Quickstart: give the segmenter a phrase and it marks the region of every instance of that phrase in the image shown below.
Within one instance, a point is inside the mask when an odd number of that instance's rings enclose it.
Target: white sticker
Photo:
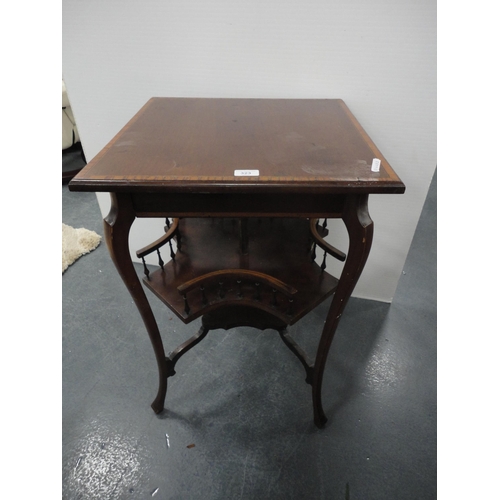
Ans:
[[[378,172],[380,171],[380,167],[381,161],[380,159],[374,158],[372,162],[371,171],[374,172]]]
[[[235,170],[234,172],[234,176],[259,176],[259,170]]]

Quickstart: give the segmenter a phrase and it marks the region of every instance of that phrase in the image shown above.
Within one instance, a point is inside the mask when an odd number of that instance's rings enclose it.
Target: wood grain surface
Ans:
[[[322,192],[341,193],[403,193],[406,187],[341,99],[224,99],[190,98],[151,98],[109,143],[70,183],[70,190],[79,191],[174,192],[208,193],[221,192],[253,193],[258,192],[316,192],[319,188]],[[234,170],[259,170],[259,176],[240,177],[234,175]],[[380,172],[371,172],[371,166],[373,158],[381,159]]]

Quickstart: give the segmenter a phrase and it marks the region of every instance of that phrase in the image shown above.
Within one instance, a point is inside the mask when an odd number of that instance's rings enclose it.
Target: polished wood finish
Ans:
[[[272,276],[260,272],[243,269],[228,269],[226,270],[214,271],[193,279],[179,286],[177,289],[179,293],[184,294],[198,287],[202,286],[207,282],[214,280],[225,282],[230,281],[240,282],[244,280],[263,282],[272,288],[278,290],[288,297],[292,298],[297,293],[296,289]]]
[[[306,372],[306,382],[311,383],[315,425],[322,428],[327,421],[322,405],[322,381],[329,350],[345,307],[367,260],[373,236],[373,223],[368,212],[368,195],[376,193],[404,193],[405,186],[342,100],[223,99],[152,98],[87,166],[70,183],[70,190],[111,192],[112,208],[104,223],[106,240],[112,258],[143,318],[158,364],[159,388],[152,406],[157,413],[163,409],[168,377],[173,375],[175,363],[213,329],[241,326],[277,330],[286,345],[300,360]],[[157,251],[161,268],[151,272],[146,268],[143,283],[186,324],[202,316],[202,326],[197,334],[166,356],[158,326],[131,260],[128,239],[130,227],[136,217],[180,218],[162,237],[137,252],[140,257]],[[314,360],[310,360],[288,333],[287,328],[333,294],[332,300]],[[316,223],[318,218],[341,218],[350,236],[346,254],[323,240],[329,229]],[[327,273],[327,254],[345,262],[339,280]],[[174,236],[178,246],[172,260],[164,265],[160,253],[167,242],[171,246]],[[259,177],[237,177],[234,170],[259,170]],[[373,158],[381,159],[380,172],[370,172]],[[317,247],[324,252],[321,266],[315,260]]]
[[[266,193],[279,191],[289,193],[402,193],[405,187],[382,154],[367,135],[342,100],[266,99],[228,99],[152,98],[71,183],[76,189],[91,191],[182,193]],[[234,177],[234,170],[259,169],[260,177]],[[373,158],[381,159],[380,172],[370,172]]]
[[[163,409],[167,386],[167,376],[168,372],[163,343],[156,320],[131,260],[128,243],[130,228],[135,218],[130,196],[119,193],[111,193],[112,205],[108,215],[104,220],[104,236],[112,259],[119,273],[134,301],[141,315],[150,338],[157,362],[159,375],[159,386],[157,395],[151,406],[157,414]]]
[[[158,250],[170,241],[177,235],[177,231],[179,219],[175,218],[171,226],[167,229],[166,233],[156,240],[140,250],[136,251],[137,258],[142,258]]]
[[[315,243],[326,252],[333,257],[340,261],[344,262],[346,258],[346,254],[334,247],[324,240],[322,236],[319,234],[320,230],[318,226],[318,219],[310,219],[310,229],[311,235]]]
[[[320,268],[318,264],[312,262],[308,250],[309,234],[309,221],[305,219],[261,219],[251,218],[247,221],[248,241],[248,254],[240,253],[240,235],[238,219],[212,219],[190,218],[180,220],[179,227],[183,241],[182,250],[177,252],[174,260],[167,263],[163,269],[157,270],[144,279],[144,284],[185,323],[189,323],[201,316],[223,305],[242,304],[274,314],[285,323],[292,325],[335,292],[338,280]],[[203,283],[206,302],[199,288]],[[220,298],[220,287],[223,283],[224,296]],[[186,312],[185,293],[190,313]],[[239,290],[237,280],[242,281]],[[274,296],[273,289],[279,291]],[[255,289],[258,282],[259,290]]]

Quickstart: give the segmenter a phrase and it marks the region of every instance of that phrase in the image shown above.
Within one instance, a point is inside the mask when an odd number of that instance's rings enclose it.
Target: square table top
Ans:
[[[70,182],[70,191],[129,192],[188,192],[192,193],[229,192],[256,193],[260,192],[383,193],[403,193],[406,187],[341,99],[261,99],[177,98],[154,97],[147,102],[102,150]],[[381,159],[380,172],[373,172],[371,167],[373,158]],[[234,175],[236,171],[258,171],[258,176]]]

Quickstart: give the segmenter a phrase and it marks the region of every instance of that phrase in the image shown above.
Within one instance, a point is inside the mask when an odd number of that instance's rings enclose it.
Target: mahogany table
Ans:
[[[110,212],[104,220],[105,238],[113,261],[140,312],[154,349],[159,371],[159,388],[152,407],[157,414],[163,410],[167,387],[167,378],[175,373],[174,367],[179,358],[204,338],[210,329],[242,326],[276,329],[285,343],[300,360],[306,371],[306,382],[311,383],[315,424],[322,428],[327,420],[321,402],[323,372],[332,340],[343,311],[367,260],[372,241],[373,223],[368,212],[368,194],[396,194],[405,192],[405,186],[342,100],[273,99],[151,98],[112,140],[68,185],[72,191],[110,192],[112,203]],[[144,264],[144,284],[186,324],[202,316],[202,326],[197,334],[166,355],[158,325],[131,259],[128,240],[130,228],[136,217],[161,217],[166,219],[165,235],[136,252]],[[323,301],[333,296],[313,363],[285,330]],[[348,231],[349,245],[347,255],[325,241],[328,218],[342,219]],[[339,280],[326,271],[326,255],[345,262]],[[149,272],[144,256],[157,252],[159,268]],[[165,265],[160,252],[161,247],[170,248],[171,260]],[[317,249],[324,254],[321,265],[315,262]],[[380,160],[379,172],[372,169],[373,158]]]

